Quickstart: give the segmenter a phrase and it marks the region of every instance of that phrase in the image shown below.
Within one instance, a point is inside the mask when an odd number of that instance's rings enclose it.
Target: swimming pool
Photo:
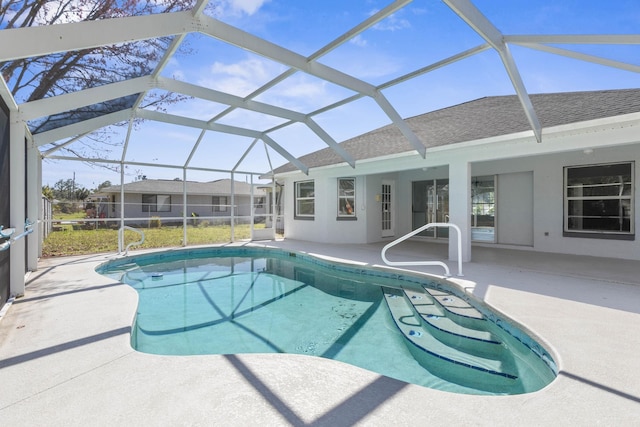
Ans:
[[[331,262],[301,253],[261,247],[217,247],[178,250],[128,257],[107,262],[97,268],[98,272],[128,284],[139,292],[139,301],[132,336],[132,347],[142,352],[170,355],[261,353],[295,353],[334,359],[414,384],[452,392],[475,394],[514,394],[531,392],[543,388],[555,378],[557,369],[550,355],[534,340],[508,319],[499,316],[483,303],[471,300],[450,284],[421,275]]]

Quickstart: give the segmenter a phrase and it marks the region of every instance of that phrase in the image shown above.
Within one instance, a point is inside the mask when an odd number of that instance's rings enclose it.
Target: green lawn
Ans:
[[[109,252],[118,252],[118,230],[106,229],[84,230],[74,230],[70,227],[62,227],[62,231],[54,231],[44,240],[43,249],[43,257],[76,255]],[[174,227],[164,226],[159,228],[142,229],[145,235],[145,243],[139,246],[132,246],[129,250],[182,246],[183,232],[183,227]],[[197,227],[187,226],[187,241],[189,245],[220,243],[230,242],[231,238],[230,226],[219,226]],[[236,225],[234,231],[236,240],[250,239],[250,225]],[[125,246],[140,239],[139,234],[125,229]]]

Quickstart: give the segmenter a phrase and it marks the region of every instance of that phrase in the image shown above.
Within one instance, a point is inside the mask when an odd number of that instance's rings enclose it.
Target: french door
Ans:
[[[395,235],[394,224],[395,215],[394,210],[393,196],[395,183],[392,181],[383,180],[381,188],[381,237],[390,237]]]
[[[448,222],[449,218],[449,182],[447,178],[434,180],[416,181],[412,183],[412,229],[416,229],[428,223],[443,222]],[[436,227],[423,231],[420,236],[440,238],[447,238],[450,230],[446,227]]]

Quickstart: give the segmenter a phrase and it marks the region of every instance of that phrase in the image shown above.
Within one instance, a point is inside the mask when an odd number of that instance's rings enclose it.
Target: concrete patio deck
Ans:
[[[162,356],[139,353],[130,347],[129,336],[138,296],[133,289],[93,272],[96,265],[115,256],[108,254],[40,260],[39,269],[29,277],[25,296],[15,301],[0,322],[0,425],[11,426],[167,425],[245,426],[258,424],[276,426],[426,425],[555,426],[595,425],[640,426],[640,262],[536,253],[528,251],[473,247],[474,262],[464,264],[464,277],[452,279],[533,332],[555,357],[561,371],[556,381],[541,391],[525,395],[490,397],[452,394],[405,383],[335,361],[299,355],[271,354],[192,356]],[[304,252],[381,265],[380,245],[324,245],[285,240],[265,244]],[[445,256],[446,246],[409,241],[389,252],[389,259],[421,259]],[[441,275],[441,267],[423,267],[411,269]],[[455,263],[449,263],[452,273],[456,273]]]

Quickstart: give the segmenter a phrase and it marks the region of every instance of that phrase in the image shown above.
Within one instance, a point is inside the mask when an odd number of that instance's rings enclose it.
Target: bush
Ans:
[[[154,216],[150,218],[149,223],[149,228],[161,228],[162,224],[161,222],[161,218],[157,216]]]

